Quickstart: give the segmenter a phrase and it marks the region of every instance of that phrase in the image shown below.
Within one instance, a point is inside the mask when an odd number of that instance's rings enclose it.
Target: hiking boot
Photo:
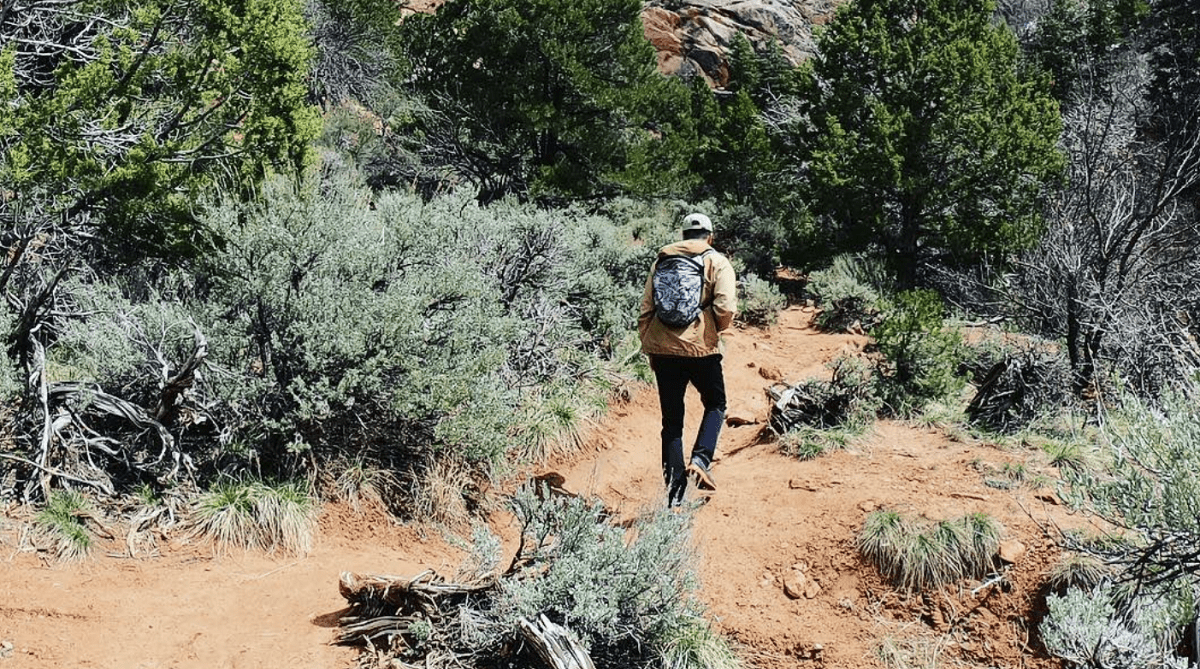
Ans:
[[[709,465],[706,465],[699,457],[693,457],[687,469],[688,473],[696,478],[696,485],[697,489],[707,491],[715,491],[717,488],[715,481],[711,473]]]

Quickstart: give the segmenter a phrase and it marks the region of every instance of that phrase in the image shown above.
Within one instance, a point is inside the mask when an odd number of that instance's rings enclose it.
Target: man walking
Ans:
[[[712,249],[713,224],[705,214],[691,213],[683,219],[682,240],[662,247],[646,282],[638,323],[643,351],[649,358],[658,385],[662,422],[662,467],[670,507],[682,504],[690,473],[701,490],[716,490],[711,468],[726,409],[726,399],[722,365],[723,345],[719,334],[730,327],[737,309],[735,272],[728,259]],[[685,393],[689,382],[700,392],[704,413],[688,465],[684,465],[682,438],[684,425]]]

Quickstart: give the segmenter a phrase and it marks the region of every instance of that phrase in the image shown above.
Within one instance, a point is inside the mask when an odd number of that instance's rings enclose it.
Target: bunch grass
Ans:
[[[311,552],[317,513],[315,500],[303,486],[290,482],[271,484],[260,481],[225,481],[217,484],[199,496],[193,504],[193,532],[212,539],[218,549],[224,551],[234,547],[301,554]]]
[[[38,534],[52,545],[56,558],[62,560],[78,560],[86,557],[93,543],[92,537],[83,520],[83,516],[91,512],[86,499],[81,493],[69,490],[53,491],[46,506],[37,513],[34,519]]]
[[[879,570],[882,575],[897,586],[911,592],[921,592],[944,586],[964,578],[980,578],[992,568],[1002,533],[1001,525],[986,514],[974,513],[958,519],[933,522],[910,519],[893,510],[882,510],[869,515],[856,540],[860,553]]]

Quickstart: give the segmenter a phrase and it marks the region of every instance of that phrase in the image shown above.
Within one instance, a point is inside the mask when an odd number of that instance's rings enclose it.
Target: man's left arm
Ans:
[[[737,312],[736,276],[733,267],[726,258],[721,257],[714,262],[715,277],[712,307],[718,332],[726,330],[730,327]]]

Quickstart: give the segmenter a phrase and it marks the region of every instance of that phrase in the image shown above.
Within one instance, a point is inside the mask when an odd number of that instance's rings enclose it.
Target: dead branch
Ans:
[[[158,405],[154,412],[154,419],[163,425],[172,423],[178,411],[178,399],[184,392],[194,384],[197,371],[207,356],[207,341],[200,329],[193,324],[195,343],[191,356],[175,374],[165,379]]]
[[[554,623],[543,614],[532,622],[523,617],[519,622],[521,634],[534,648],[536,652],[549,669],[595,669],[593,662],[586,651],[566,628]]]

